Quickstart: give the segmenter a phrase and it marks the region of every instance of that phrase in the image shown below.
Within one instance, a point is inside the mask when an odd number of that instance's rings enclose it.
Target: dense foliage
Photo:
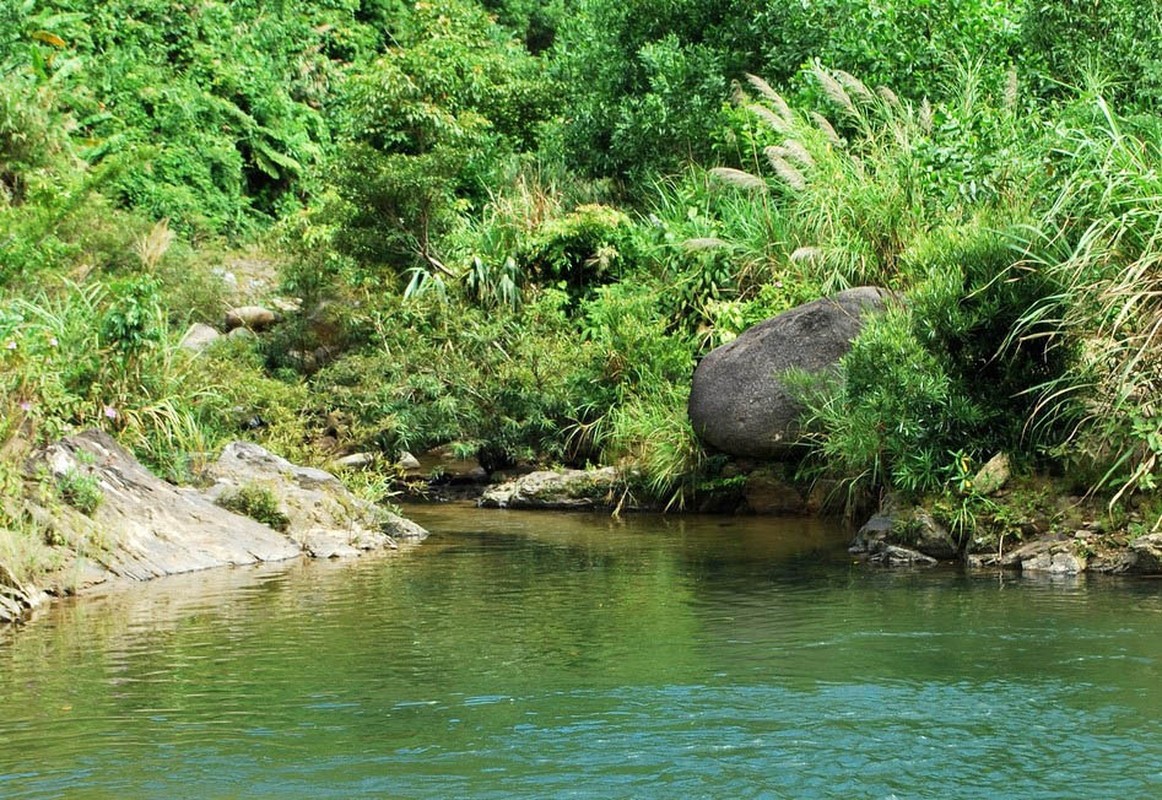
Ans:
[[[447,445],[492,469],[521,462],[622,463],[635,491],[683,502],[708,481],[729,481],[685,421],[689,376],[700,355],[770,315],[852,284],[892,288],[902,302],[869,325],[832,380],[802,383],[810,436],[800,468],[876,488],[937,492],[995,450],[1125,496],[1155,487],[1161,451],[1158,276],[1162,71],[1156,49],[1162,11],[1134,2],[696,0],[502,0],[401,3],[396,0],[116,0],[102,4],[25,0],[0,8],[0,485],[11,495],[20,454],[36,443],[83,426],[106,426],[173,479],[186,479],[227,436],[256,435],[297,458],[323,462],[337,445],[396,453]],[[195,358],[175,346],[189,321],[214,321],[244,292],[222,278],[240,263],[280,264],[281,290],[301,303],[263,340],[232,339]],[[11,503],[0,505],[0,526],[23,526]]]

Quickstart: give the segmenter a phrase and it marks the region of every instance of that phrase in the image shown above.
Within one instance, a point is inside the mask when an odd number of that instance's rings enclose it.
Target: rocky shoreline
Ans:
[[[65,565],[39,587],[24,585],[0,563],[0,621],[14,622],[51,597],[82,592],[98,585],[138,581],[215,567],[284,561],[298,557],[339,558],[421,541],[428,533],[415,523],[351,495],[330,472],[294,465],[249,442],[233,442],[206,472],[207,485],[201,489],[175,487],[153,476],[107,434],[91,430],[47,448],[29,461],[29,470],[60,479],[79,476],[100,487],[101,501],[89,515],[67,505],[30,503],[29,509],[65,555]],[[927,508],[888,498],[856,532],[848,552],[867,563],[892,568],[960,564],[969,569],[1056,575],[1091,573],[1133,576],[1162,576],[1162,533],[1132,534],[1124,529],[1107,530],[1093,507],[1083,508],[1067,521],[1029,520],[1017,526],[1013,537],[986,531],[984,524],[967,536],[952,534]],[[616,467],[588,470],[538,470],[477,488],[479,508],[625,512],[654,510],[637,503]],[[260,521],[231,509],[231,498],[256,487],[273,502],[267,512],[276,518]],[[819,510],[803,503],[759,505],[745,491],[736,510],[768,516],[802,516]],[[809,493],[788,483],[778,494]],[[767,466],[756,473],[768,484],[773,475]]]
[[[65,501],[42,496],[26,498],[25,511],[55,550],[59,566],[35,587],[19,580],[11,570],[0,564],[0,621],[16,621],[51,597],[78,593],[102,584],[139,581],[216,567],[284,561],[305,556],[315,558],[351,557],[367,551],[398,548],[401,543],[422,541],[428,532],[407,519],[353,496],[330,472],[295,465],[249,442],[233,442],[206,472],[207,488],[176,487],[154,476],[108,434],[93,429],[65,439],[35,454],[26,465],[30,477],[49,478],[58,488],[66,486]]]

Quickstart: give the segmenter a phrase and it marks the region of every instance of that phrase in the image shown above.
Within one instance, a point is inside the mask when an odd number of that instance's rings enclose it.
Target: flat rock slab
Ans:
[[[614,507],[617,503],[614,489],[619,479],[619,472],[613,466],[597,470],[570,470],[533,472],[485,491],[478,502],[478,506],[496,508],[580,510]]]
[[[103,546],[87,556],[113,575],[134,580],[143,580],[213,567],[285,560],[302,554],[300,546],[267,526],[225,510],[194,491],[177,488],[155,477],[105,432],[87,431],[50,446],[36,459],[58,478],[70,472],[95,480],[103,496],[91,519],[68,509],[60,517],[59,524],[94,527]]]
[[[315,557],[333,557],[357,551],[396,546],[396,539],[419,541],[427,536],[427,531],[417,524],[351,494],[334,475],[319,469],[296,465],[251,442],[236,441],[227,446],[218,460],[208,471],[215,484],[205,493],[211,500],[220,501],[227,494],[249,486],[268,490],[278,502],[280,511],[288,520],[287,535]]]

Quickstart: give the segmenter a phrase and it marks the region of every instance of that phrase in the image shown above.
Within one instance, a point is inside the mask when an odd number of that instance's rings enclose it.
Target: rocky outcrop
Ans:
[[[875,287],[860,287],[792,309],[750,328],[733,341],[714,350],[706,356],[695,370],[689,403],[689,415],[696,432],[708,444],[727,454],[743,457],[778,458],[789,455],[798,438],[798,418],[802,408],[781,377],[791,369],[816,374],[831,368],[848,350],[862,326],[864,314],[883,308],[889,293]]]
[[[1077,575],[1087,570],[1087,556],[1084,549],[1078,542],[1070,540],[1038,539],[1023,545],[1003,555],[1000,559],[1000,566],[1018,569],[1023,572],[1062,575]]]
[[[54,509],[49,524],[57,527],[61,541],[74,542],[82,539],[98,544],[80,557],[93,561],[112,576],[140,580],[219,566],[285,560],[301,554],[300,546],[267,526],[222,509],[194,490],[177,488],[152,475],[104,431],[88,431],[53,444],[32,461],[33,468],[44,467],[58,481],[67,476],[80,476],[100,491],[99,501],[90,517],[68,508]]]
[[[1147,576],[1162,576],[1162,532],[1142,535],[1132,539],[1122,547],[1112,550],[1107,550],[1101,547],[1091,548],[1097,551],[1094,558],[1090,559],[1088,568],[1093,571],[1118,575]]]
[[[307,554],[317,557],[353,555],[372,548],[394,547],[396,540],[420,540],[427,534],[420,526],[353,496],[328,472],[293,465],[253,444],[238,442],[228,447],[213,469],[216,481],[208,492],[177,487],[156,478],[104,431],[88,431],[61,441],[34,455],[25,466],[30,475],[55,481],[63,500],[28,499],[24,511],[60,551],[68,577],[56,582],[53,591],[74,591],[113,579],[138,581],[221,566],[281,561]],[[288,523],[284,532],[222,507],[214,501],[239,486],[260,486],[274,498]],[[0,565],[0,620],[17,618],[40,601],[45,593],[17,581],[10,571]]]
[[[595,470],[537,471],[486,490],[477,503],[482,507],[494,508],[579,510],[616,507],[620,500],[615,488],[619,480],[619,472],[613,466]]]
[[[395,546],[396,539],[421,540],[428,534],[423,528],[395,514],[356,497],[346,490],[337,478],[323,470],[295,465],[255,444],[238,441],[227,446],[218,460],[207,472],[215,482],[205,493],[210,500],[220,501],[228,495],[246,487],[256,488],[270,493],[278,505],[278,513],[287,519],[286,535],[315,558],[354,555],[360,551]]]
[[[875,515],[859,529],[849,549],[852,554],[868,556],[869,560],[883,560],[874,557],[884,552],[896,554],[887,561],[894,563],[905,561],[896,550],[906,550],[924,558],[910,557],[909,563],[918,563],[925,560],[936,561],[954,560],[960,556],[960,549],[951,534],[927,512],[918,508],[907,508],[899,510],[885,511]]]

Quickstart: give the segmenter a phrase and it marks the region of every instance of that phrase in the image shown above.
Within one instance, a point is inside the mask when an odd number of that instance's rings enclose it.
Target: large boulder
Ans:
[[[817,374],[833,366],[847,351],[861,328],[865,313],[882,309],[890,293],[874,287],[859,287],[792,309],[748,329],[735,340],[710,352],[695,370],[689,404],[689,415],[694,427],[704,442],[730,455],[745,457],[777,458],[789,455],[798,437],[798,418],[802,409],[781,378],[789,370],[795,369]]]

